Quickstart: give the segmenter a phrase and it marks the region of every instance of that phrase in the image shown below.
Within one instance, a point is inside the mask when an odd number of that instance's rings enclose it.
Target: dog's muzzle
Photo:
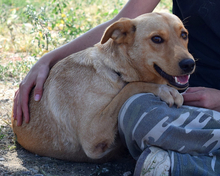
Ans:
[[[165,79],[167,80],[170,85],[176,87],[178,89],[186,89],[189,85],[189,83],[190,73],[191,75],[195,67],[195,63],[193,59],[182,59],[184,60],[180,61],[179,66],[182,71],[182,75],[177,76],[173,76],[168,74],[161,69],[158,65],[154,64],[154,67],[157,72]]]

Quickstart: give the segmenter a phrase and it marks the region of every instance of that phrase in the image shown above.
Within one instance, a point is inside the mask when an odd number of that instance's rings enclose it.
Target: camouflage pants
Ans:
[[[156,146],[168,151],[171,161],[171,175],[178,176],[195,175],[193,176],[210,175],[220,175],[220,113],[216,111],[206,109],[187,106],[183,106],[180,108],[172,107],[168,107],[166,103],[162,101],[157,97],[152,94],[142,93],[144,94],[138,94],[133,96],[125,102],[119,114],[119,132],[122,139],[133,157],[137,159],[146,148],[150,146]]]

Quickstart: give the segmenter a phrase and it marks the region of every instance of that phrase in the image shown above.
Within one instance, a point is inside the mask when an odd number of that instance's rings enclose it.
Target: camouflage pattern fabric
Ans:
[[[201,108],[185,106],[178,108],[174,106],[170,107],[164,102],[152,94],[142,93],[144,94],[138,94],[133,96],[125,102],[119,114],[119,132],[122,139],[133,157],[137,159],[146,148],[150,146],[156,146],[168,151],[171,161],[171,175],[177,176],[184,175],[182,176],[191,175],[220,175],[220,113],[212,110]]]

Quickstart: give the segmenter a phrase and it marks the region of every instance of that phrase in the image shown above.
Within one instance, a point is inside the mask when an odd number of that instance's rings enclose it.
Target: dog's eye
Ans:
[[[181,36],[185,41],[188,37],[188,36],[187,32],[181,32]]]
[[[164,42],[164,39],[159,36],[155,36],[150,39],[155,43],[159,44]]]

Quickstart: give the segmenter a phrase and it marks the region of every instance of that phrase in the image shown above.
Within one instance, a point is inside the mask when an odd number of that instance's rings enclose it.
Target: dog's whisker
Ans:
[[[191,17],[189,16],[185,18],[182,20],[182,21],[185,27],[186,26],[187,26],[188,21],[187,20]]]
[[[199,59],[200,58],[195,58],[193,59],[197,62]]]

